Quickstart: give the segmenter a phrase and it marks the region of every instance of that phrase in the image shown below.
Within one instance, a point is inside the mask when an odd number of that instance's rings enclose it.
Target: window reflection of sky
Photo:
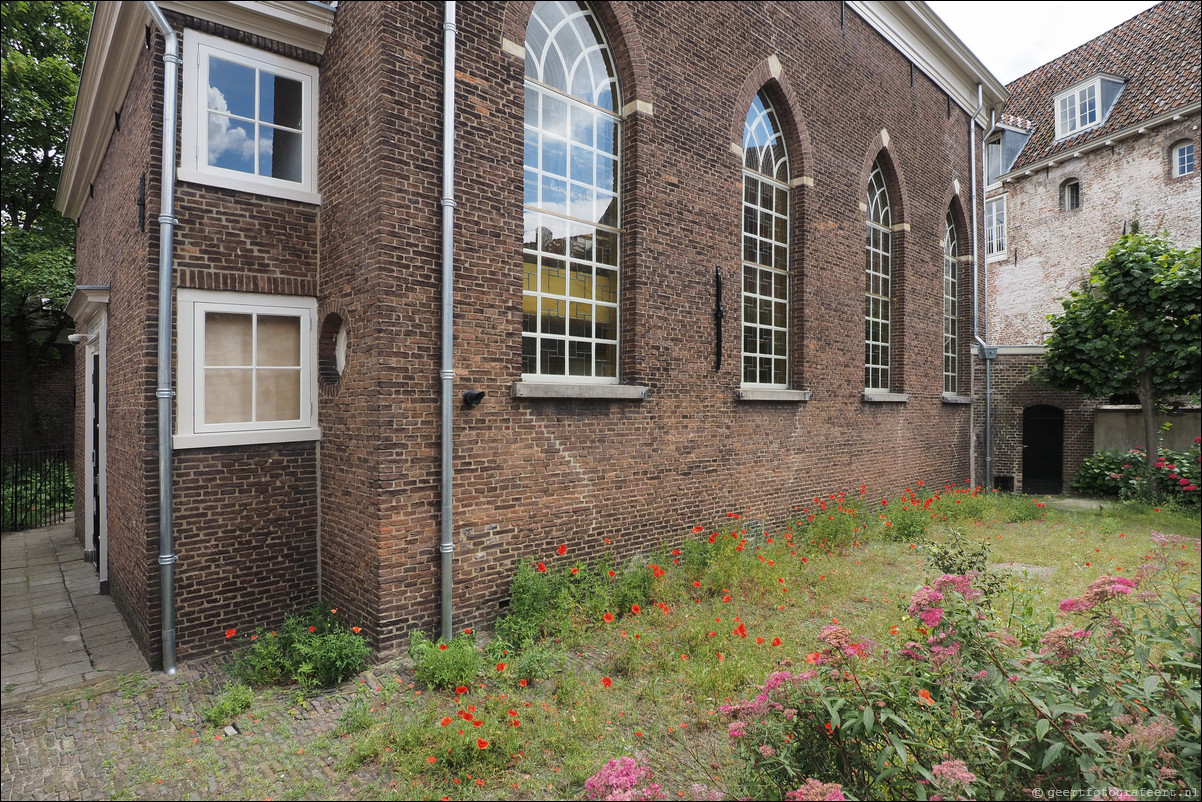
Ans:
[[[297,181],[301,180],[299,158],[301,145],[299,129],[302,111],[302,87],[300,82],[215,57],[209,57],[208,116],[208,164],[219,168]],[[277,165],[274,159],[277,140],[287,153],[283,163]],[[258,87],[258,125],[256,125],[256,72]],[[272,123],[294,129],[283,130],[267,125]]]

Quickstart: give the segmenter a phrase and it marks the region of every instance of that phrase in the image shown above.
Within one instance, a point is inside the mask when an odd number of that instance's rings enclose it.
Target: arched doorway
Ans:
[[[1039,405],[1026,408],[1023,412],[1022,463],[1022,492],[1032,494],[1059,494],[1062,490],[1064,409],[1048,405]]]

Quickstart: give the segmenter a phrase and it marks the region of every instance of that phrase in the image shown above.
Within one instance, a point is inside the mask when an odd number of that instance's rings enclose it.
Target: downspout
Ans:
[[[441,541],[439,549],[441,556],[441,619],[442,641],[449,642],[452,638],[452,556],[454,548],[452,511],[453,449],[453,327],[454,211],[456,204],[454,197],[455,137],[454,114],[455,108],[456,0],[446,0],[444,6],[443,143],[442,230],[442,272],[441,397]]]
[[[177,221],[174,214],[177,84],[180,59],[178,37],[159,8],[150,0],[142,3],[165,38],[161,172],[161,189],[158,298],[157,363],[158,443],[160,543],[159,550],[163,663],[164,672],[170,675],[177,673],[174,598],[174,564],[177,558],[173,549],[172,402],[175,394],[172,385],[171,342],[173,315],[172,293],[173,281],[173,231]]]
[[[979,300],[980,284],[978,277],[979,254],[978,247],[978,194],[977,177],[978,169],[976,156],[975,137],[976,118],[983,108],[983,85],[978,83],[978,105],[970,119],[969,131],[970,137],[970,158],[972,169],[971,191],[972,199],[972,234],[971,238],[973,262],[973,335],[985,364],[985,468],[984,487],[992,488],[992,361],[996,358],[997,348],[987,344],[988,329],[983,340],[979,332],[980,320]],[[981,267],[983,278],[987,283],[988,275],[986,267]],[[983,195],[979,204],[984,203]],[[980,169],[984,169],[983,162]]]

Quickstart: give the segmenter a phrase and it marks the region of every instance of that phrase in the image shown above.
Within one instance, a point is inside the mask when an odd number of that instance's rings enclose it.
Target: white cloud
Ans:
[[[220,90],[211,86],[208,89],[208,108],[219,113],[209,114],[208,129],[208,156],[209,164],[217,164],[223,154],[230,152],[235,154],[240,161],[249,161],[253,170],[255,146],[253,139],[244,128],[232,125],[227,102]]]

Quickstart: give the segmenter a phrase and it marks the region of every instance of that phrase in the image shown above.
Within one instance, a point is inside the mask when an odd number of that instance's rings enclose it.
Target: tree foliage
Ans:
[[[1149,464],[1157,455],[1156,406],[1177,395],[1198,395],[1202,386],[1202,332],[1199,325],[1202,294],[1199,248],[1175,249],[1165,234],[1149,235],[1138,232],[1122,236],[1092,270],[1083,288],[1064,299],[1062,314],[1049,316],[1053,333],[1046,343],[1044,360],[1035,376],[1036,382],[1089,397],[1102,398],[1117,394],[1138,395],[1144,415],[1144,430]]]
[[[54,352],[51,346],[68,322],[63,311],[74,285],[74,225],[59,214],[54,205],[91,18],[91,2],[3,2],[0,6],[0,38],[3,47],[0,69],[0,110],[3,120],[0,137],[0,240],[2,267],[0,307],[4,334],[13,344],[13,372],[17,381],[23,445],[34,446],[41,437],[32,396],[31,371]]]

